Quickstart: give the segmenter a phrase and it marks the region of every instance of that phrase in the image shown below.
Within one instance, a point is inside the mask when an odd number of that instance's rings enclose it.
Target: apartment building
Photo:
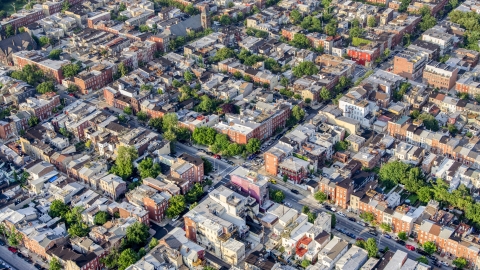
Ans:
[[[458,71],[459,71],[457,67],[452,67],[445,64],[434,61],[430,61],[425,67],[423,74],[423,82],[436,88],[449,90],[453,88],[457,79]]]
[[[113,81],[113,65],[106,63],[99,63],[94,65],[87,70],[85,70],[74,76],[74,83],[82,94],[87,94],[91,91],[97,90],[103,87],[109,83]]]
[[[130,191],[125,196],[129,202],[138,207],[145,208],[148,212],[150,219],[156,222],[160,222],[164,219],[166,209],[168,205],[168,201],[171,197],[170,195],[164,192],[159,192],[153,188],[145,185],[142,185]]]
[[[221,186],[209,193],[208,197],[184,216],[186,237],[192,241],[204,246],[208,246],[214,255],[233,265],[235,265],[245,258],[245,246],[243,243],[233,239],[232,236],[235,235],[243,240],[249,233],[249,228],[246,224],[245,218],[248,205],[257,202],[252,198],[247,198],[223,186]],[[258,205],[254,211],[258,211]]]
[[[217,124],[213,127],[220,132],[229,136],[230,140],[239,144],[246,144],[250,138],[256,138],[260,140],[265,140],[272,136],[277,128],[283,128],[291,113],[291,108],[290,104],[280,103],[271,104],[263,102],[257,102],[255,105],[255,109],[251,110],[244,110],[242,115],[226,114],[226,121]]]
[[[364,249],[360,248],[356,246],[352,245],[352,247],[336,262],[335,267],[336,270],[358,270],[368,260],[368,252]]]
[[[394,73],[410,80],[416,80],[423,75],[422,74],[425,65],[427,64],[428,56],[424,51],[420,51],[409,47],[408,49],[401,52],[394,57],[394,66],[393,73]]]
[[[273,175],[278,175],[279,171],[278,166],[283,159],[289,156],[293,153],[293,149],[294,150],[292,146],[286,143],[279,141],[279,142],[269,149],[264,155],[265,165],[265,169],[268,174]]]
[[[46,93],[40,96],[28,98],[27,97],[26,102],[20,104],[19,107],[21,110],[26,111],[31,113],[31,115],[35,116],[41,121],[48,119],[53,115],[52,110],[60,105],[60,96],[55,93],[51,92],[50,93]]]
[[[358,47],[349,46],[347,49],[347,55],[359,65],[368,66],[366,67],[371,66],[374,61],[380,56],[380,47],[377,43],[373,42],[366,45]]]
[[[184,153],[177,158],[171,166],[171,173],[170,171],[171,176],[187,181],[187,191],[196,183],[203,181],[204,173],[204,166],[203,161],[201,158]]]
[[[455,85],[455,89],[457,92],[466,93],[473,97],[480,93],[480,83],[479,78],[475,76],[472,74],[465,74],[457,80]]]
[[[143,223],[148,226],[150,222],[149,219],[149,212],[143,208],[141,207],[136,206],[128,202],[123,201],[121,204],[115,203],[115,205],[111,206],[114,209],[118,210],[121,219],[122,218],[128,218],[132,217],[137,221]]]
[[[362,87],[357,87],[352,89],[345,95],[340,98],[338,108],[343,111],[343,116],[359,121],[362,126],[366,127],[370,127],[373,120],[373,113],[369,104],[369,101],[365,98],[367,93]]]
[[[109,174],[99,179],[99,187],[103,192],[104,190],[105,194],[109,196],[115,200],[116,199],[127,190],[126,182],[120,177],[116,175],[112,174]]]
[[[2,21],[1,24],[2,28],[4,28],[10,25],[15,29],[28,25],[44,18],[45,16],[43,10],[37,7],[35,7],[29,10],[23,9],[13,14],[8,18]]]
[[[269,193],[267,188],[268,186],[268,178],[254,171],[245,168],[240,166],[236,169],[230,173],[230,177],[231,183],[240,188],[242,192],[254,198],[262,209],[263,204],[268,200]]]
[[[345,241],[335,236],[330,240],[330,241],[320,252],[318,256],[318,264],[326,269],[331,269],[335,268],[336,263],[347,253],[348,249],[348,242]]]
[[[140,105],[141,105],[144,100],[148,99],[149,95],[149,91],[140,91],[139,87],[131,87],[119,81],[114,83],[113,87],[105,87],[103,91],[105,100],[109,105],[122,110],[126,107],[131,107],[134,113],[138,113],[141,109]]]
[[[63,75],[62,66],[66,65],[71,62],[67,60],[53,60],[45,57],[41,51],[20,51],[13,54],[12,59],[14,64],[18,69],[22,69],[26,65],[32,65],[42,70],[46,76],[50,77],[60,84],[64,78]]]
[[[440,55],[443,55],[447,53],[453,48],[454,38],[455,38],[453,34],[448,33],[448,29],[438,25],[435,26],[425,31],[422,35],[422,40],[425,41],[438,45],[440,48]]]

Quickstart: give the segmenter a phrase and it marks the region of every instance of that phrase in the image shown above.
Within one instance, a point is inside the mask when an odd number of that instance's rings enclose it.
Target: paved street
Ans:
[[[15,269],[22,270],[32,270],[36,269],[33,265],[28,263],[21,259],[16,255],[11,252],[7,249],[7,246],[0,246],[0,258],[4,261],[6,262]]]

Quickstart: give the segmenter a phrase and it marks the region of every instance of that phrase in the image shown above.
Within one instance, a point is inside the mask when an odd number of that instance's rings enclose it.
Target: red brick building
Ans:
[[[109,21],[111,18],[111,13],[109,12],[104,12],[102,13],[97,15],[89,18],[87,20],[87,24],[89,28],[94,28],[94,24],[95,24],[100,21]]]
[[[157,50],[157,51],[162,52],[166,52],[170,50],[169,47],[171,36],[163,33],[161,34],[149,36],[148,40],[155,42]]]
[[[25,65],[31,65],[35,66],[43,71],[45,75],[54,79],[57,83],[61,83],[64,78],[62,70],[62,66],[66,65],[70,63],[70,61],[64,60],[54,60],[48,59],[42,56],[40,52],[36,51],[21,51],[13,54],[12,59],[14,64],[18,69],[22,69]]]
[[[27,98],[27,101],[25,103],[21,103],[19,106],[20,109],[30,112],[33,115],[39,118],[40,122],[52,116],[52,110],[60,105],[60,96],[55,93],[51,92],[42,95],[37,98]]]
[[[370,44],[360,47],[353,47],[351,46],[347,48],[347,55],[358,64],[365,66],[370,66],[372,62],[374,62],[380,55],[380,50],[379,45],[378,47],[376,43],[370,43]]]
[[[82,94],[88,94],[92,90],[96,90],[101,88],[113,81],[113,67],[106,64],[97,64],[89,69],[88,71],[84,71],[78,74],[74,78],[74,83],[78,86],[79,90]]]
[[[22,10],[18,12],[13,14],[8,18],[2,22],[2,28],[4,28],[8,25],[10,25],[15,29],[28,25],[44,18],[45,18],[45,15],[42,9],[34,9],[28,10],[22,9]]]
[[[296,183],[299,183],[307,177],[308,173],[308,162],[297,158],[295,157],[290,157],[281,162],[278,167],[281,175],[283,176],[287,175],[288,179]]]
[[[459,68],[449,66],[445,64],[434,61],[432,61],[426,65],[423,71],[423,82],[429,85],[440,89],[444,89],[449,90],[453,88],[457,79]]]

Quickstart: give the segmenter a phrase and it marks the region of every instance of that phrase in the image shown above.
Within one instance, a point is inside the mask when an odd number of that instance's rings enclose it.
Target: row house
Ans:
[[[161,222],[163,219],[168,205],[168,201],[171,196],[164,192],[159,192],[153,188],[145,185],[142,185],[132,190],[125,195],[128,201],[129,202],[134,205],[145,209],[148,211],[150,220],[157,222]]]
[[[401,14],[387,24],[374,28],[375,33],[386,32],[395,34],[395,36],[392,40],[392,45],[391,43],[392,48],[402,43],[403,36],[406,34],[412,34],[421,20],[421,16],[411,15],[405,14]]]
[[[470,263],[475,263],[479,254],[479,245],[467,240],[464,236],[464,232],[463,227],[469,225],[461,224],[456,228],[454,228],[438,224],[432,220],[423,220],[418,229],[417,236],[418,243],[421,244],[430,241],[436,244],[437,248],[437,252],[448,256],[461,257],[465,258]]]
[[[478,80],[478,78],[473,75],[469,74],[466,74],[460,78],[456,81],[455,88],[456,91],[462,93],[467,93],[472,97],[476,96],[476,95],[480,94],[480,83]]]
[[[437,88],[442,89],[451,90],[455,85],[456,80],[457,82],[457,77],[459,70],[457,67],[452,67],[445,64],[434,61],[430,61],[425,67],[423,74],[423,82],[429,85]]]
[[[290,180],[297,184],[301,183],[307,176],[309,172],[309,162],[298,158],[293,156],[283,160],[278,166],[279,172],[281,175],[289,177],[288,178],[288,180]]]
[[[125,201],[121,202],[123,203],[117,204],[116,203],[116,208],[119,212],[120,218],[128,218],[132,217],[136,219],[136,221],[143,223],[148,226],[150,224],[149,217],[149,212],[142,207],[139,207]]]
[[[267,151],[266,151],[264,155],[265,165],[265,169],[268,174],[273,175],[278,175],[279,173],[278,167],[281,161],[285,158],[289,156],[293,153],[293,147],[285,142],[280,141],[272,147]]]
[[[225,71],[233,75],[236,72],[240,72],[244,77],[246,76],[251,78],[253,82],[264,84],[268,84],[271,90],[278,85],[278,76],[274,75],[267,71],[263,71],[246,66],[240,63],[240,61],[233,58],[228,58],[218,63],[218,70]]]
[[[70,61],[66,60],[54,60],[44,57],[40,51],[21,51],[14,53],[12,58],[14,64],[18,69],[22,69],[25,65],[32,65],[42,70],[46,76],[53,78],[57,83],[61,83],[64,78],[63,75],[62,66],[70,64]]]
[[[380,57],[380,48],[379,44],[375,43],[369,43],[369,44],[359,47],[355,47],[349,46],[347,49],[347,55],[358,64],[360,65],[367,66],[371,66],[374,61],[379,57]]]
[[[13,14],[8,18],[7,18],[0,22],[2,28],[8,27],[6,26],[11,25],[15,30],[19,28],[33,23],[44,18],[45,16],[43,10],[35,7],[33,9],[29,10],[23,9]]]
[[[17,114],[9,116],[4,119],[0,121],[0,138],[4,140],[13,136],[17,136],[21,133],[22,129],[23,131],[27,130],[28,127],[29,129],[28,120],[30,119],[31,115],[32,114],[27,111],[19,111]]]
[[[99,179],[99,184],[98,188],[99,188],[106,193],[105,194],[109,196],[115,200],[116,199],[121,195],[126,192],[127,188],[126,182],[120,177],[113,174],[107,174]]]
[[[21,103],[19,106],[20,110],[28,111],[32,115],[37,117],[41,121],[45,120],[49,118],[53,115],[52,110],[60,105],[60,96],[53,92],[49,92],[51,93],[46,93],[36,98],[32,97],[33,98],[27,98],[25,103]]]
[[[146,91],[140,91],[139,87],[127,87],[121,82],[117,82],[111,87],[106,87],[103,92],[106,103],[114,107],[122,110],[126,107],[131,107],[135,114],[139,112],[141,108],[141,105],[144,100],[148,99],[149,95]],[[118,88],[116,89],[112,87]]]
[[[97,90],[112,82],[113,78],[113,66],[106,63],[98,63],[91,67],[87,70],[85,70],[74,76],[73,80],[74,83],[82,94],[87,94],[91,91]]]
[[[279,103],[272,104],[261,102],[257,102],[255,105],[255,110],[245,110],[242,116],[230,114],[226,114],[226,122],[221,122],[215,125],[214,128],[223,134],[227,134],[232,141],[241,144],[246,144],[250,138],[255,138],[261,140],[265,140],[272,136],[277,129],[285,126],[286,122],[290,116],[291,112],[290,104],[286,103],[283,104]]]

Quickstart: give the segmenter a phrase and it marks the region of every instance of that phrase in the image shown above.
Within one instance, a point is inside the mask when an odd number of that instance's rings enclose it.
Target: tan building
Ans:
[[[116,199],[127,190],[126,182],[120,177],[116,175],[112,174],[109,174],[99,179],[99,188],[104,191],[107,195],[114,199]]]
[[[393,73],[394,73],[403,77],[411,80],[415,80],[421,76],[428,59],[428,54],[422,51],[410,48],[396,55],[394,59],[394,66]]]
[[[434,61],[429,62],[424,69],[423,76],[423,82],[429,85],[440,89],[444,89],[449,90],[453,88],[457,79],[458,72],[458,68],[445,65],[445,64]]]

